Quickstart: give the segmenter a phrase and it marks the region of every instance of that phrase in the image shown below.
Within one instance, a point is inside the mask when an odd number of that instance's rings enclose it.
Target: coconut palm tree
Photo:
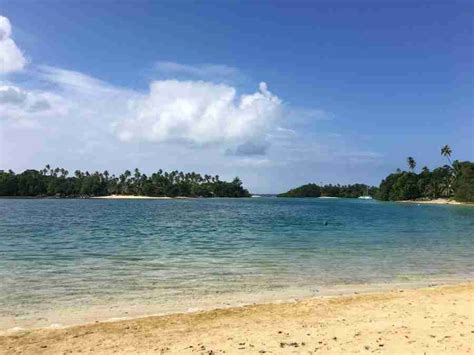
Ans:
[[[451,153],[452,155],[452,149],[448,146],[450,145],[445,145],[445,146],[441,148],[441,155],[447,158],[450,164],[452,165],[452,163],[450,159]]]
[[[409,157],[407,158],[407,162],[409,169],[412,171],[410,172],[414,172],[415,166],[416,168],[416,163],[413,157]]]

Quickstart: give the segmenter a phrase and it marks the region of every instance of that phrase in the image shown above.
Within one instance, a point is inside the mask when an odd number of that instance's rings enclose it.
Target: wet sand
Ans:
[[[19,332],[0,337],[0,354],[67,354],[74,353],[121,354],[191,353],[208,354],[233,354],[237,353],[272,354],[303,353],[309,354],[330,353],[420,353],[433,354],[473,353],[474,346],[474,283],[470,282],[456,285],[440,286],[411,290],[396,290],[360,295],[312,298],[301,301],[277,304],[264,304],[194,313],[147,317],[130,320],[85,325],[59,329],[42,329]]]

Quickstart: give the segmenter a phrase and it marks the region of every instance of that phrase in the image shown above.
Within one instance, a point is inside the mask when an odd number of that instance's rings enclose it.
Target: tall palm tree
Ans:
[[[413,172],[416,166],[416,163],[413,157],[408,157],[407,159],[407,163],[409,168],[411,171],[412,172]]]
[[[47,175],[45,174],[48,173],[49,171],[50,175],[52,175],[51,170],[51,168],[49,164],[48,163],[45,167],[44,171],[45,173],[43,174]]]
[[[441,148],[441,155],[446,157],[451,165],[452,165],[450,158],[450,157],[452,153],[452,149],[448,146],[450,145],[445,145],[445,146]]]
[[[138,168],[135,168],[134,173],[134,175],[135,179],[139,179],[141,175],[141,174]]]

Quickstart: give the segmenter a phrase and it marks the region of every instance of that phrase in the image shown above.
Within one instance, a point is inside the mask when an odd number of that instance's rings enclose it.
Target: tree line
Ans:
[[[408,157],[407,160],[408,171],[402,171],[399,169],[382,180],[377,196],[378,199],[395,201],[402,200],[428,199],[445,198],[451,198],[461,202],[474,202],[474,163],[469,161],[461,162],[457,160],[451,161],[452,149],[446,144],[441,150],[441,155],[446,157],[448,164],[430,171],[425,165],[418,174],[415,171],[417,163],[413,157]]]
[[[203,176],[195,172],[187,173],[178,171],[164,172],[160,170],[148,176],[135,169],[133,173],[128,170],[118,176],[112,175],[107,171],[90,173],[77,170],[70,176],[68,170],[61,168],[52,168],[47,164],[43,170],[30,169],[18,174],[10,170],[6,171],[0,170],[0,196],[26,196],[45,197],[49,196],[62,197],[88,197],[114,195],[133,195],[178,197],[176,196],[197,197],[249,197],[250,193],[242,185],[242,181],[237,177],[231,182],[221,181],[218,175],[212,176],[207,174]]]
[[[330,197],[353,198],[357,198],[366,194],[373,195],[377,194],[377,188],[375,187],[364,184],[340,185],[341,184],[334,185],[330,184],[321,186],[313,183],[309,183],[290,190],[287,192],[277,195],[279,197]]]
[[[343,185],[326,185],[322,186],[312,183],[300,186],[278,195],[280,197],[335,197],[356,198],[367,194],[379,200],[392,201],[424,199],[428,200],[440,198],[451,198],[461,202],[474,202],[474,163],[469,161],[461,162],[457,160],[451,161],[452,149],[446,144],[441,150],[441,155],[445,157],[448,163],[431,171],[425,165],[418,174],[415,171],[417,163],[413,157],[407,157],[408,172],[399,169],[382,180],[379,188],[363,184]]]

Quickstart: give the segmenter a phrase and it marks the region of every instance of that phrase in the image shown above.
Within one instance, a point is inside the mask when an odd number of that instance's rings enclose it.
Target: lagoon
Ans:
[[[27,199],[0,199],[0,330],[22,327],[71,324],[107,318],[185,311],[244,303],[316,295],[334,286],[429,282],[471,279],[474,274],[474,210],[471,206],[424,206],[352,199],[295,199],[266,197],[239,199],[136,200]]]

